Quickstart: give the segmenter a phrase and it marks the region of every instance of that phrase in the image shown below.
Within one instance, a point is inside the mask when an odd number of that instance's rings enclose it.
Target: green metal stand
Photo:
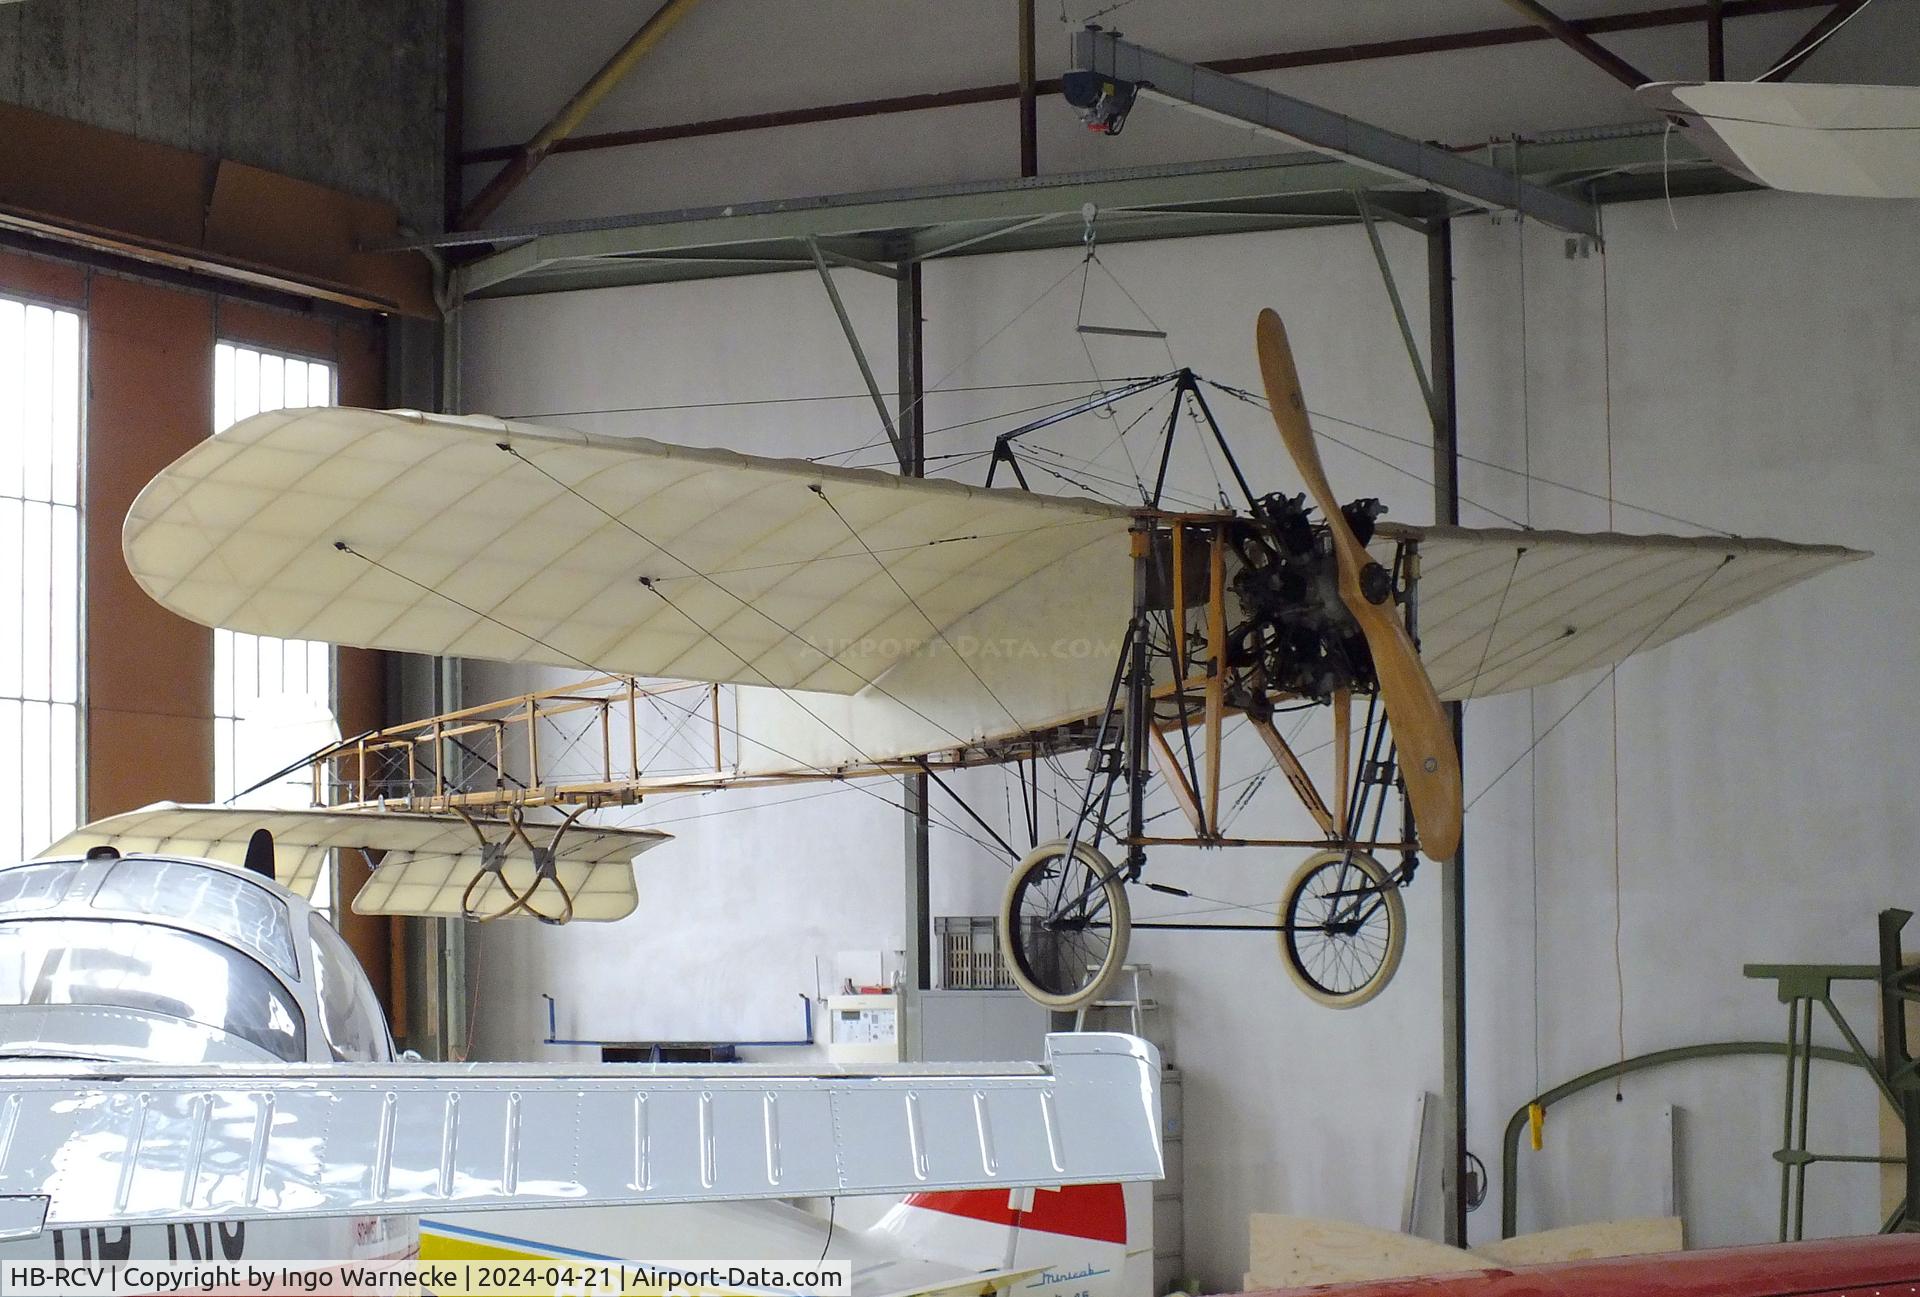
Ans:
[[[1815,1047],[1812,1042],[1814,1005],[1821,1005],[1846,1042],[1853,1061],[1867,1070],[1888,1102],[1901,1112],[1901,1102],[1889,1084],[1882,1063],[1867,1050],[1832,998],[1832,983],[1842,981],[1883,982],[1879,965],[1794,965],[1752,964],[1742,970],[1747,978],[1776,981],[1778,1000],[1788,1006],[1787,1063],[1782,1146],[1772,1155],[1781,1166],[1779,1241],[1799,1241],[1804,1234],[1806,1168],[1815,1163],[1891,1164],[1906,1159],[1874,1155],[1809,1152],[1806,1144],[1810,1105],[1810,1065]],[[1883,1226],[1883,1232],[1890,1230],[1908,1213],[1905,1202]]]
[[[1592,1087],[1640,1071],[1704,1059],[1749,1056],[1787,1056],[1790,1046],[1778,1041],[1724,1041],[1681,1046],[1653,1052],[1603,1066],[1540,1093],[1516,1109],[1504,1130],[1502,1160],[1502,1238],[1515,1237],[1519,1206],[1518,1158],[1521,1137],[1526,1128],[1529,1107],[1537,1102],[1543,1109]],[[1872,1064],[1847,1051],[1827,1046],[1811,1046],[1808,1051],[1810,1058],[1871,1068]]]
[[[1803,1237],[1807,1167],[1822,1162],[1905,1166],[1904,1198],[1882,1225],[1881,1232],[1920,1232],[1920,1061],[1912,1052],[1906,1019],[1909,1004],[1920,1003],[1920,964],[1906,964],[1899,938],[1912,913],[1889,908],[1878,915],[1879,963],[1872,965],[1818,964],[1751,964],[1742,968],[1746,978],[1775,981],[1778,1000],[1789,1007],[1786,1043],[1758,1041],[1715,1042],[1660,1050],[1601,1067],[1539,1094],[1514,1111],[1504,1131],[1502,1159],[1502,1238],[1515,1236],[1519,1209],[1518,1158],[1520,1139],[1533,1104],[1543,1109],[1584,1090],[1638,1071],[1702,1059],[1733,1056],[1783,1056],[1787,1063],[1781,1146],[1772,1155],[1781,1166],[1779,1240],[1796,1242]],[[1807,1149],[1812,1061],[1816,1059],[1853,1065],[1866,1070],[1903,1125],[1905,1156],[1822,1153]],[[1873,982],[1880,990],[1882,1053],[1877,1057],[1867,1049],[1831,996],[1834,982]],[[1845,1050],[1813,1043],[1814,1007],[1822,1007],[1847,1044]]]
[[[1913,915],[1906,910],[1888,909],[1879,914],[1879,940],[1883,1052],[1879,1077],[1903,1124],[1905,1144],[1905,1181],[1903,1201],[1887,1224],[1886,1232],[1920,1232],[1920,1064],[1913,1055],[1907,1032],[1907,1005],[1920,1002],[1920,964],[1909,966],[1904,959],[1899,934]]]

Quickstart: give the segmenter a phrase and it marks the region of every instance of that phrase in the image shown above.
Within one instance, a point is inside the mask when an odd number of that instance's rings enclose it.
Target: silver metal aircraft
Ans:
[[[259,834],[243,868],[179,856],[123,854],[112,847],[0,867],[0,1259],[369,1260],[417,1255],[421,1215],[457,1217],[441,1234],[457,1234],[482,1210],[524,1235],[526,1208],[663,1206],[663,1213],[624,1212],[627,1246],[677,1260],[700,1234],[686,1204],[726,1207],[737,1239],[755,1200],[863,1193],[913,1195],[883,1231],[840,1234],[833,1252],[852,1261],[862,1297],[992,1289],[1020,1276],[1080,1272],[1094,1246],[1116,1274],[1133,1267],[1118,1182],[1160,1177],[1158,1060],[1150,1044],[1111,1034],[1051,1037],[1047,1063],[839,1070],[803,1074],[767,1067],[446,1065],[396,1059],[384,1014],[363,971],[326,918],[272,878],[272,838]],[[994,1233],[977,1266],[925,1252],[923,1234],[985,1229],[975,1198],[1080,1184],[1106,1188],[1095,1230],[1077,1209],[1056,1228]],[[787,1226],[801,1213],[762,1201]]]

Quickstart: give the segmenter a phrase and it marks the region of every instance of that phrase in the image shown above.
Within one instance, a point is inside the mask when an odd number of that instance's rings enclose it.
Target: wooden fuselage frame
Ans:
[[[699,682],[644,683],[633,676],[598,676],[572,684],[524,693],[357,736],[316,755],[309,768],[314,805],[445,814],[458,810],[488,816],[536,807],[599,808],[638,804],[645,797],[669,793],[840,781],[962,769],[1087,748],[1093,740],[1103,708],[1054,719],[1042,726],[987,735],[974,743],[815,770],[746,772],[728,763],[722,686]],[[1272,706],[1294,700],[1222,665],[1231,623],[1226,529],[1245,520],[1233,514],[1139,511],[1136,544],[1148,537],[1168,555],[1167,611],[1176,632],[1154,662],[1153,719],[1147,730],[1152,762],[1185,818],[1187,835],[1141,836],[1127,846],[1172,845],[1324,848],[1346,846],[1374,852],[1410,850],[1410,842],[1356,837],[1345,820],[1355,780],[1351,690],[1332,695],[1333,787],[1323,792],[1272,720]],[[1322,836],[1289,839],[1228,837],[1221,831],[1223,742],[1227,721],[1244,715]],[[710,767],[650,772],[642,755],[641,712],[664,701],[682,710],[681,726],[712,745]],[[598,751],[597,769],[582,772],[577,756],[560,772],[561,759],[543,750],[542,728],[585,722],[561,756]],[[1417,543],[1411,535],[1382,531],[1398,549],[1396,565],[1411,607],[1417,578]],[[447,774],[471,763],[490,771],[491,787]],[[524,776],[508,772],[524,760]]]

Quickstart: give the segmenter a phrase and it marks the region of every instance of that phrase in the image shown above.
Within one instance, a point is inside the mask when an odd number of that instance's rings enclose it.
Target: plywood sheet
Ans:
[[[1594,1222],[1552,1229],[1481,1244],[1471,1250],[1477,1256],[1507,1267],[1681,1251],[1683,1247],[1683,1225],[1679,1216]]]
[[[1401,1233],[1336,1220],[1257,1213],[1249,1217],[1250,1269],[1246,1277],[1249,1288],[1294,1287],[1468,1272],[1492,1268],[1494,1264],[1470,1252]]]

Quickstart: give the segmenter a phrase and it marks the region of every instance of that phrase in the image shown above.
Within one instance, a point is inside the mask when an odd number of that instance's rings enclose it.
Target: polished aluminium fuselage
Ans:
[[[390,1060],[394,1055],[387,1025],[363,972],[324,917],[301,897],[258,875],[209,861],[100,853],[86,857],[31,861],[0,868],[0,1058],[142,1063],[231,1064],[243,1069],[266,1063]],[[0,1245],[0,1259],[233,1261],[244,1259],[375,1259],[413,1256],[418,1248],[417,1222],[410,1216],[215,1222],[49,1231],[30,1241]]]

